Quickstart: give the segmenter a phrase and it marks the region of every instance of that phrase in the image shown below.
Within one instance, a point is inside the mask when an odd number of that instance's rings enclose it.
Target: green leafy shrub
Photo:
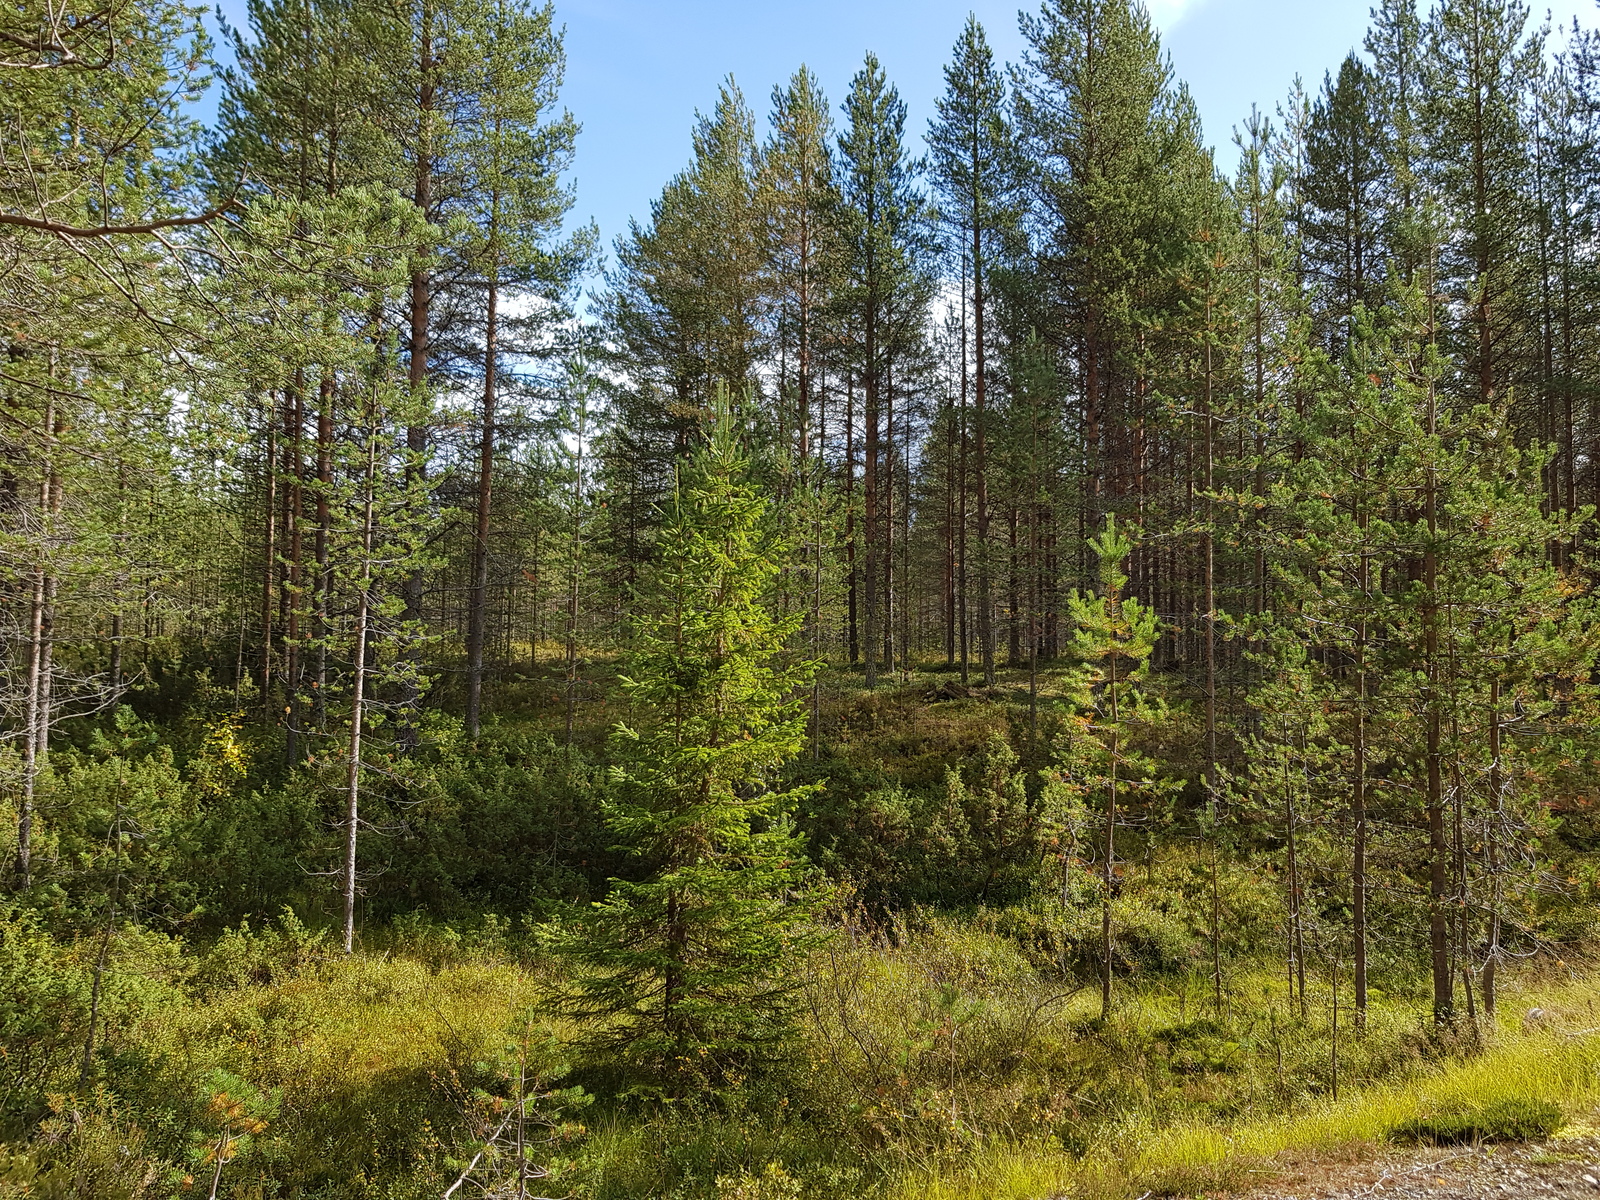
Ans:
[[[253,984],[264,985],[287,980],[329,954],[328,929],[313,929],[306,926],[291,908],[285,906],[274,925],[254,931],[247,920],[242,920],[237,927],[226,929],[201,957],[193,982],[198,993],[209,995],[221,990]]]
[[[735,1176],[721,1176],[716,1179],[717,1200],[799,1200],[802,1194],[801,1182],[795,1179],[778,1162],[769,1162],[758,1176],[745,1171]]]
[[[372,852],[382,871],[371,887],[371,914],[379,919],[422,909],[434,917],[460,919],[491,911],[504,915],[530,913],[546,917],[562,905],[588,902],[604,892],[604,880],[627,871],[601,815],[603,770],[574,748],[557,745],[547,737],[512,728],[490,726],[473,746],[441,744],[434,762],[416,770],[407,781],[406,794],[392,813],[393,829],[373,841]]]
[[[64,1085],[81,1054],[89,1013],[89,991],[87,975],[73,967],[68,954],[41,926],[37,917],[29,912],[0,908],[0,1117],[12,1122],[27,1115],[35,1116],[43,1092]]]
[[[1564,1122],[1562,1111],[1557,1105],[1546,1101],[1526,1098],[1513,1098],[1495,1102],[1473,1110],[1424,1116],[1405,1122],[1390,1131],[1390,1139],[1403,1144],[1443,1146],[1470,1143],[1530,1141],[1548,1137],[1560,1129]]]

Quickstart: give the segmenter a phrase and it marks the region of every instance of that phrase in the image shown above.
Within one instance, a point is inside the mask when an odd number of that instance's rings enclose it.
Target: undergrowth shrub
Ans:
[[[36,915],[9,907],[0,908],[0,1067],[0,1120],[13,1127],[33,1115],[45,1091],[63,1086],[80,1055],[87,1026],[90,996],[87,977],[73,965],[70,954],[43,929]]]
[[[19,1152],[0,1146],[0,1196],[42,1200],[162,1200],[179,1192],[187,1175],[181,1165],[162,1156],[152,1145],[147,1131],[112,1093],[99,1089],[82,1101],[57,1095],[29,1147]]]
[[[801,1183],[787,1172],[782,1165],[774,1161],[770,1163],[757,1175],[742,1171],[736,1176],[719,1176],[716,1181],[717,1200],[799,1200],[802,1195]]]
[[[380,920],[421,910],[437,918],[469,919],[484,913],[549,915],[565,905],[586,903],[604,893],[605,880],[627,869],[601,814],[605,770],[575,749],[523,729],[491,725],[473,745],[446,729],[438,729],[433,760],[412,772],[404,799],[394,810],[394,830],[383,839],[374,839],[371,853],[383,872],[371,888],[370,911]]]
[[[1113,904],[1114,970],[1119,976],[1179,976],[1208,965],[1211,951],[1209,920],[1211,883],[1207,867],[1191,854],[1150,854],[1144,864],[1132,868]],[[1100,882],[1081,864],[1068,863],[1057,867],[1051,886],[1010,907],[982,909],[975,918],[982,927],[1013,941],[1037,970],[1089,979],[1098,972],[1101,952]],[[1249,961],[1274,943],[1283,912],[1281,896],[1266,877],[1244,864],[1221,864],[1217,891],[1224,919],[1220,936],[1225,962]]]
[[[247,918],[225,931],[200,955],[193,984],[200,995],[209,996],[226,989],[280,983],[294,977],[315,963],[327,959],[332,951],[328,927],[313,929],[303,923],[292,908],[284,907],[275,922],[259,930],[252,929]]]
[[[128,1064],[141,1061],[143,1036],[152,1018],[181,1008],[185,997],[180,987],[190,967],[179,943],[156,932],[118,926],[105,941],[63,942],[51,937],[36,915],[0,903],[0,1139],[22,1136],[46,1113],[47,1096],[93,1085]],[[94,967],[103,949],[104,963],[92,1052],[88,1057]]]

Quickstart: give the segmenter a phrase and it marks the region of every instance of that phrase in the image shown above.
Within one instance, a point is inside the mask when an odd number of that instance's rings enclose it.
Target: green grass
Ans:
[[[1549,1136],[1562,1127],[1564,1118],[1561,1107],[1545,1100],[1514,1097],[1464,1108],[1442,1111],[1405,1121],[1390,1131],[1390,1139],[1399,1143],[1437,1146],[1538,1140]]]
[[[1405,1136],[1482,1138],[1545,1130],[1551,1115],[1516,1128],[1504,1105],[1552,1105],[1577,1118],[1600,1106],[1600,1037],[1595,1037],[1594,981],[1521,972],[1507,980],[1495,1029],[1439,1035],[1423,995],[1386,976],[1363,1035],[1341,1029],[1336,1098],[1326,994],[1302,1017],[1270,961],[1238,958],[1228,966],[1228,1001],[1215,1012],[1205,971],[1178,952],[1193,939],[1180,925],[1184,861],[1157,856],[1142,865],[1117,911],[1118,929],[1150,955],[1117,981],[1113,1019],[1099,1022],[1097,988],[1065,982],[1029,936],[1042,921],[1069,937],[1082,913],[1028,909],[949,915],[921,913],[874,936],[841,934],[805,964],[799,1029],[780,1053],[709,1103],[651,1107],[608,1096],[617,1079],[604,1063],[579,1063],[575,1078],[602,1096],[582,1117],[589,1135],[567,1149],[577,1166],[564,1188],[585,1200],[975,1200],[1127,1200],[1148,1193],[1191,1197],[1263,1182],[1303,1161],[1402,1152]],[[552,1017],[545,1001],[558,981],[518,931],[488,921],[460,930],[405,923],[352,958],[329,952],[324,938],[295,926],[226,938],[199,955],[173,948],[165,991],[107,1026],[105,1146],[138,1140],[152,1159],[180,1165],[193,1130],[205,1126],[194,1083],[221,1069],[283,1098],[280,1111],[251,1152],[229,1167],[225,1196],[313,1194],[332,1200],[415,1200],[438,1195],[454,1177],[475,1089],[494,1086],[490,1065],[529,1018],[570,1042],[579,1031]],[[60,1089],[71,1089],[79,1051],[69,1040],[61,1046]],[[1524,1030],[1520,1014],[1536,1005],[1547,1017]],[[1240,879],[1239,912],[1257,886]]]
[[[888,1192],[892,1200],[979,1200],[984,1197],[1035,1200],[1066,1194],[1111,1198],[1142,1195],[1193,1196],[1268,1182],[1289,1158],[1340,1159],[1373,1153],[1407,1128],[1418,1128],[1442,1114],[1463,1114],[1483,1132],[1544,1136],[1554,1131],[1551,1111],[1584,1112],[1600,1101],[1600,1039],[1592,1030],[1573,1035],[1560,1024],[1524,1034],[1503,1018],[1482,1054],[1413,1072],[1406,1078],[1304,1103],[1282,1115],[1254,1117],[1234,1123],[1182,1121],[1158,1127],[1134,1114],[1081,1159],[1038,1144],[993,1147],[954,1169],[905,1172]],[[1537,996],[1547,1011],[1578,1013],[1578,1004],[1592,994],[1592,985],[1580,984],[1525,995],[1522,1002]],[[1520,1117],[1516,1127],[1487,1130],[1486,1113]]]

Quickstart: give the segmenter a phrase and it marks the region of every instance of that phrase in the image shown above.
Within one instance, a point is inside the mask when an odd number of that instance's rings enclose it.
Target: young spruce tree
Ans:
[[[580,969],[575,1008],[610,1021],[598,1045],[644,1073],[646,1086],[674,1096],[713,1082],[782,1032],[794,983],[785,967],[808,939],[809,914],[801,845],[787,814],[803,791],[774,791],[776,774],[804,746],[805,720],[801,697],[814,665],[794,661],[786,649],[802,617],[775,618],[768,598],[789,550],[775,535],[770,504],[750,480],[750,465],[722,402],[707,445],[680,469],[676,494],[664,518],[657,569],[644,601],[625,682],[636,710],[648,720],[639,730],[620,725],[615,734],[621,761],[606,820],[643,864],[637,881],[618,880],[565,950]]]

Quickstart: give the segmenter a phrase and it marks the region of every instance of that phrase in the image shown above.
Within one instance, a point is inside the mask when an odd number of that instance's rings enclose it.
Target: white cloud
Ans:
[[[1169,29],[1181,19],[1189,9],[1195,6],[1195,0],[1146,0],[1146,6],[1156,26],[1163,30]]]

